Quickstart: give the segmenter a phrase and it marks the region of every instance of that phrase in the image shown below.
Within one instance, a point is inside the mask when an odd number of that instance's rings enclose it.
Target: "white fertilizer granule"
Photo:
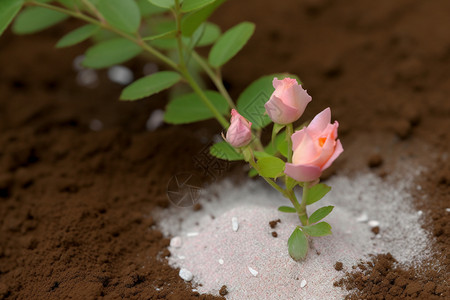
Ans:
[[[344,263],[344,269],[348,269],[362,259],[367,259],[368,255],[389,252],[402,264],[420,264],[421,260],[428,257],[428,236],[421,227],[419,214],[411,208],[408,190],[412,182],[403,181],[399,184],[391,185],[372,174],[360,174],[352,178],[337,175],[327,182],[333,190],[322,200],[307,208],[310,214],[320,206],[335,205],[334,211],[325,219],[332,226],[333,236],[312,238],[311,248],[305,261],[297,262],[290,258],[287,248],[287,240],[299,221],[296,215],[278,212],[276,207],[291,204],[263,182],[250,181],[236,188],[226,180],[208,188],[218,194],[217,199],[202,202],[203,209],[197,212],[175,208],[160,212],[159,226],[166,236],[179,236],[182,240],[181,247],[170,247],[169,264],[174,267],[189,270],[193,275],[197,290],[201,293],[217,294],[222,286],[226,285],[228,290],[227,299],[343,299],[346,293],[342,289],[333,287],[333,282],[343,276],[343,272],[335,271],[334,266],[337,261]],[[378,236],[372,232],[369,220],[376,220],[380,230]],[[269,221],[281,219],[274,229],[270,228]],[[231,224],[235,217],[239,222],[239,231]],[[272,234],[273,230],[277,233],[276,238]]]

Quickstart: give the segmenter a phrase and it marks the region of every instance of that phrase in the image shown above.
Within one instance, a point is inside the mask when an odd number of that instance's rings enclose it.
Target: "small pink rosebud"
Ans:
[[[247,120],[243,117],[234,109],[232,109],[231,114],[231,121],[230,119],[231,124],[226,134],[226,141],[235,148],[239,148],[245,146],[249,144],[252,138],[251,125],[252,123]]]
[[[327,169],[339,155],[344,151],[341,143],[337,136],[338,122],[331,123],[331,109],[327,108],[316,116],[307,127],[294,133],[291,138],[293,145],[292,147],[293,151],[292,163],[286,163],[285,173],[296,180],[302,182],[310,182],[318,179],[321,175],[323,170]]]
[[[273,86],[275,89],[269,100],[265,105],[266,111],[269,116],[274,123],[286,125],[287,124],[292,123],[300,118],[304,111],[307,105],[312,99],[304,89],[298,84],[296,79],[289,78],[285,78],[281,80],[274,78],[273,82]]]

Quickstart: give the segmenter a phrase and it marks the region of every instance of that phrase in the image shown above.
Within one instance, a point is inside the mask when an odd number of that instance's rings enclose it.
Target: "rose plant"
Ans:
[[[82,64],[84,68],[101,69],[124,63],[139,55],[161,63],[164,70],[137,79],[122,90],[120,100],[132,101],[148,97],[165,90],[187,84],[193,91],[186,93],[174,93],[166,107],[164,121],[171,124],[185,124],[215,118],[226,131],[225,141],[214,144],[210,150],[211,154],[226,160],[246,160],[252,167],[251,176],[258,174],[293,203],[293,207],[279,207],[280,211],[298,214],[301,223],[294,231],[288,242],[289,254],[298,261],[306,256],[309,236],[323,236],[331,233],[331,227],[325,222],[318,222],[331,212],[332,206],[323,207],[308,217],[306,206],[320,200],[331,188],[318,182],[320,175],[339,155],[343,150],[337,135],[338,122],[331,124],[331,111],[325,108],[307,127],[294,130],[293,123],[300,118],[311,98],[294,76],[289,74],[273,74],[262,77],[253,82],[241,93],[236,101],[230,96],[222,81],[221,68],[243,48],[254,32],[255,26],[249,22],[243,22],[234,26],[223,33],[218,26],[207,20],[226,0],[0,0],[0,36],[11,23],[13,33],[24,35],[38,32],[73,17],[87,23],[64,35],[56,44],[56,48],[64,48],[89,40],[94,44],[85,52]],[[264,147],[260,138],[263,130],[273,121],[272,141]],[[204,89],[200,73],[205,73],[215,90]],[[303,199],[299,203],[293,189],[299,185],[303,188]],[[210,47],[207,57],[201,56],[197,50],[201,47]],[[282,186],[276,181],[282,178]],[[231,124],[227,120],[231,116]]]

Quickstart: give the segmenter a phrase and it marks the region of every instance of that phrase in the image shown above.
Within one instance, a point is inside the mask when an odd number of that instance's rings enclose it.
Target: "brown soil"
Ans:
[[[132,103],[122,103],[117,100],[121,87],[108,81],[102,71],[97,88],[80,87],[76,83],[72,61],[88,44],[66,50],[55,50],[53,46],[58,37],[77,24],[69,23],[33,36],[17,37],[8,33],[0,38],[0,231],[0,298],[17,299],[215,299],[195,293],[166,262],[168,240],[156,229],[150,215],[154,208],[169,206],[165,191],[170,178],[181,172],[201,172],[193,159],[221,129],[213,122],[176,127],[166,125],[153,132],[144,131],[149,112],[165,106],[167,94]],[[340,124],[340,135],[346,151],[326,175],[331,176],[336,173],[354,174],[359,171],[373,172],[388,179],[392,170],[406,160],[413,160],[426,168],[417,183],[421,188],[414,191],[414,207],[423,211],[424,227],[434,238],[430,246],[434,253],[434,260],[415,269],[402,267],[388,254],[375,257],[369,262],[363,262],[339,283],[351,291],[350,299],[392,299],[396,298],[443,299],[450,297],[448,278],[450,271],[450,206],[450,160],[448,156],[450,141],[450,31],[450,3],[446,0],[424,1],[417,0],[277,1],[228,1],[214,18],[224,29],[246,19],[257,24],[256,34],[243,51],[224,68],[224,77],[235,99],[245,86],[261,75],[283,71],[298,74],[314,100],[305,114],[305,120],[329,105]],[[89,122],[94,119],[102,120],[105,129],[97,132],[89,130]],[[143,61],[138,59],[129,64],[140,78]]]

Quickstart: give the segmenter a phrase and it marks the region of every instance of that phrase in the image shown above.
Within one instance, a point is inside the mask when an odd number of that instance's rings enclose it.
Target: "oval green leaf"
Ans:
[[[182,6],[181,11],[184,13],[190,12],[204,7],[216,1],[217,0],[184,0],[182,4]]]
[[[137,0],[137,4],[141,13],[141,16],[144,17],[149,17],[149,16],[162,13],[168,10],[167,8],[164,8],[156,6],[153,4],[148,1],[150,0]]]
[[[333,210],[334,206],[328,206],[320,208],[317,210],[309,217],[308,222],[310,224],[316,223],[324,218]]]
[[[259,168],[259,171],[260,175],[264,177],[275,178],[279,176],[283,173],[285,166],[285,162],[280,159],[276,157],[270,156],[272,157],[263,157],[259,159],[258,158],[257,164]]]
[[[19,34],[29,34],[37,32],[43,30],[52,26],[68,18],[68,15],[55,11],[40,7],[28,7],[19,14],[16,19],[13,25],[12,29],[14,33]]]
[[[213,145],[210,149],[210,154],[220,159],[224,160],[233,161],[244,160],[244,158],[242,154],[237,152],[236,149],[229,144],[225,141],[223,141]]]
[[[67,34],[59,40],[55,47],[59,48],[68,47],[82,42],[94,35],[94,34],[101,28],[95,25],[89,24],[84,26],[83,26],[74,30]]]
[[[187,36],[190,37],[204,21],[208,19],[213,12],[226,0],[216,0],[216,1],[196,11],[190,13],[183,17],[181,24],[181,28],[183,36]]]
[[[280,206],[279,208],[278,206],[278,211],[286,213],[295,213],[297,212],[295,208],[287,206]]]
[[[128,33],[135,33],[138,29],[140,24],[140,20],[141,14],[138,6],[134,0],[99,0],[96,6],[99,11],[109,24],[115,28],[124,31]]]
[[[163,71],[142,78],[132,83],[123,90],[120,97],[121,100],[135,100],[150,96],[168,88],[169,88],[179,81],[181,77],[179,73],[171,71]]]
[[[228,61],[238,53],[244,46],[253,34],[255,27],[254,23],[247,22],[243,22],[235,26],[230,29],[221,36],[213,46],[209,54],[208,60],[212,67],[220,67]]]
[[[150,3],[158,7],[165,8],[169,8],[173,7],[175,3],[174,0],[148,0]]]
[[[196,93],[189,93],[176,97],[170,101],[166,108],[164,119],[167,123],[176,124],[183,124],[206,120],[214,117],[214,115],[208,107],[207,107]],[[205,94],[218,111],[223,115],[227,114],[229,109],[227,101],[220,93],[213,91],[205,91]]]
[[[4,31],[9,25],[20,10],[21,9],[24,2],[23,0],[4,0],[0,1],[0,37]]]
[[[321,222],[314,225],[303,226],[302,228],[308,235],[317,237],[322,236],[330,235],[332,234],[331,230],[331,226],[327,223],[325,222]]]
[[[308,241],[304,233],[297,227],[293,232],[288,240],[288,250],[290,255],[294,260],[298,261],[302,260],[306,258],[309,246]]]
[[[93,68],[102,68],[107,67],[125,62],[141,53],[142,48],[130,41],[126,39],[122,38],[113,38],[115,39],[108,40],[95,45],[87,50],[85,58],[82,64],[86,67]]]
[[[203,46],[207,46],[214,43],[220,36],[221,35],[221,31],[220,27],[215,24],[206,22],[208,23],[205,23],[205,27],[202,35],[198,43],[197,42],[197,46],[201,47]]]
[[[321,184],[317,184],[310,188],[307,195],[306,204],[309,205],[314,203],[318,201],[324,197],[331,189],[332,188],[326,185],[327,184],[319,183]]]

